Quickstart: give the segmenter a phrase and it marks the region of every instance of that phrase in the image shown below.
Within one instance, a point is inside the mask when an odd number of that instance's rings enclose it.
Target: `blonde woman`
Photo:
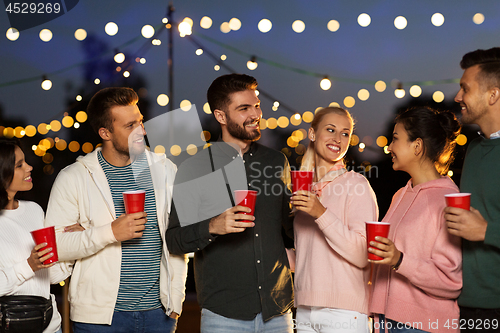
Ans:
[[[368,311],[369,291],[368,286],[369,272],[368,268],[365,221],[376,221],[378,217],[378,209],[374,192],[364,176],[353,171],[347,171],[343,159],[348,149],[355,122],[347,110],[335,107],[328,107],[317,112],[311,124],[308,134],[310,142],[302,164],[301,169],[314,171],[313,192],[297,191],[290,200],[297,211],[294,222],[296,256],[295,279],[295,304],[297,311],[295,326],[298,332],[353,332],[368,333]]]

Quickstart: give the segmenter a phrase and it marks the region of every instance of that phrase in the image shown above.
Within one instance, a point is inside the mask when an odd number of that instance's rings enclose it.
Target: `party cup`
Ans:
[[[253,190],[236,190],[234,191],[235,197],[235,201],[236,205],[247,207],[251,209],[251,213],[242,212],[238,212],[238,214],[254,215],[255,209],[255,204],[257,195],[257,191]],[[240,221],[243,222],[252,222],[254,221],[245,220]]]
[[[313,171],[306,171],[292,170],[291,172],[292,184],[293,192],[296,192],[300,190],[311,191],[313,179]]]
[[[454,194],[449,194],[445,195],[447,206],[452,207],[461,208],[466,210],[470,210],[470,199],[471,193],[452,193]]]
[[[123,196],[126,214],[130,214],[144,211],[145,201],[145,191],[143,190],[139,190],[135,191],[127,191],[123,192]]]
[[[55,230],[54,226],[50,226],[52,227],[48,227],[32,231],[31,232],[33,238],[36,244],[46,243],[48,245],[39,250],[39,251],[44,249],[48,247],[52,247],[52,251],[48,253],[53,253],[53,256],[43,261],[43,264],[50,264],[58,261],[57,247],[56,243]]]
[[[370,243],[371,241],[375,241],[375,236],[380,236],[385,238],[389,237],[388,236],[390,225],[390,223],[384,222],[378,222],[372,221],[374,222],[365,222],[366,224],[366,233],[368,249],[370,246],[371,248]],[[375,260],[382,260],[383,258],[372,253],[368,252],[368,259]]]

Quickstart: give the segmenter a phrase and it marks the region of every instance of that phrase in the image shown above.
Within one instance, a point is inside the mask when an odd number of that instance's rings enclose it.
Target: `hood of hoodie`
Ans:
[[[442,176],[438,179],[437,179],[425,182],[415,186],[412,185],[412,179],[409,180],[405,187],[405,191],[410,192],[418,193],[419,191],[431,188],[448,188],[450,189],[450,193],[452,193],[456,192],[456,186],[454,182],[447,176]]]

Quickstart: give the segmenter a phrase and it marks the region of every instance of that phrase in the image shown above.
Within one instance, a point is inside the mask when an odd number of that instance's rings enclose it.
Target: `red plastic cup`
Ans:
[[[293,170],[291,173],[292,184],[293,192],[296,192],[300,190],[311,191],[312,187],[313,177],[313,171],[306,171]]]
[[[447,206],[452,207],[461,208],[466,210],[470,210],[470,199],[471,193],[452,193],[454,194],[449,194],[445,195]]]
[[[247,207],[251,209],[251,213],[241,212],[237,212],[240,214],[250,215],[254,215],[255,209],[255,204],[257,195],[257,191],[253,190],[236,190],[234,191],[235,197],[235,201],[236,205]],[[241,220],[241,222],[248,222],[250,223],[254,221],[245,220]]]
[[[368,248],[371,247],[370,244],[371,241],[375,241],[375,237],[377,236],[381,236],[382,237],[387,238],[389,233],[390,223],[384,222],[377,222],[373,221],[375,222],[365,222],[366,224],[366,230],[367,244]],[[382,260],[383,258],[372,253],[368,252],[368,259],[375,260]]]
[[[56,243],[55,230],[54,226],[50,226],[52,227],[48,227],[32,231],[31,232],[33,238],[36,244],[47,243],[47,246],[39,250],[42,250],[48,247],[52,247],[52,251],[48,253],[53,253],[52,257],[45,260],[42,264],[50,264],[58,261],[57,247]]]
[[[126,214],[130,214],[140,212],[144,212],[145,200],[145,191],[143,190],[138,190],[136,191],[127,191],[123,192],[123,196]]]

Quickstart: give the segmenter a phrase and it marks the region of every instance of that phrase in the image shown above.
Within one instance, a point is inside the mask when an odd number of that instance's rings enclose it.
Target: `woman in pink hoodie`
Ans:
[[[443,210],[446,205],[444,195],[458,192],[458,188],[448,176],[441,176],[446,173],[451,162],[456,138],[460,131],[460,125],[453,114],[449,112],[438,112],[427,107],[408,109],[397,117],[390,149],[394,170],[406,171],[411,177],[407,185],[395,194],[388,212],[382,221],[391,223],[388,238],[378,237],[370,245],[368,251],[382,257],[382,260],[368,260],[377,265],[374,274],[374,285],[370,303],[370,311],[375,314],[374,326],[376,330],[394,332],[458,332],[459,309],[456,300],[460,293],[462,283],[460,238],[448,234],[443,214]]]
[[[306,191],[296,191],[291,200],[296,210],[294,224],[296,256],[295,281],[295,303],[297,314],[293,325],[299,333],[308,332],[343,332],[368,333],[368,304],[369,296],[368,281],[369,277],[365,225],[365,221],[376,221],[378,217],[378,210],[374,193],[367,180],[364,176],[353,171],[347,172],[343,160],[348,148],[353,128],[353,120],[349,113],[342,108],[328,107],[317,112],[308,133],[310,143],[301,167],[302,170],[314,170],[313,193]]]

